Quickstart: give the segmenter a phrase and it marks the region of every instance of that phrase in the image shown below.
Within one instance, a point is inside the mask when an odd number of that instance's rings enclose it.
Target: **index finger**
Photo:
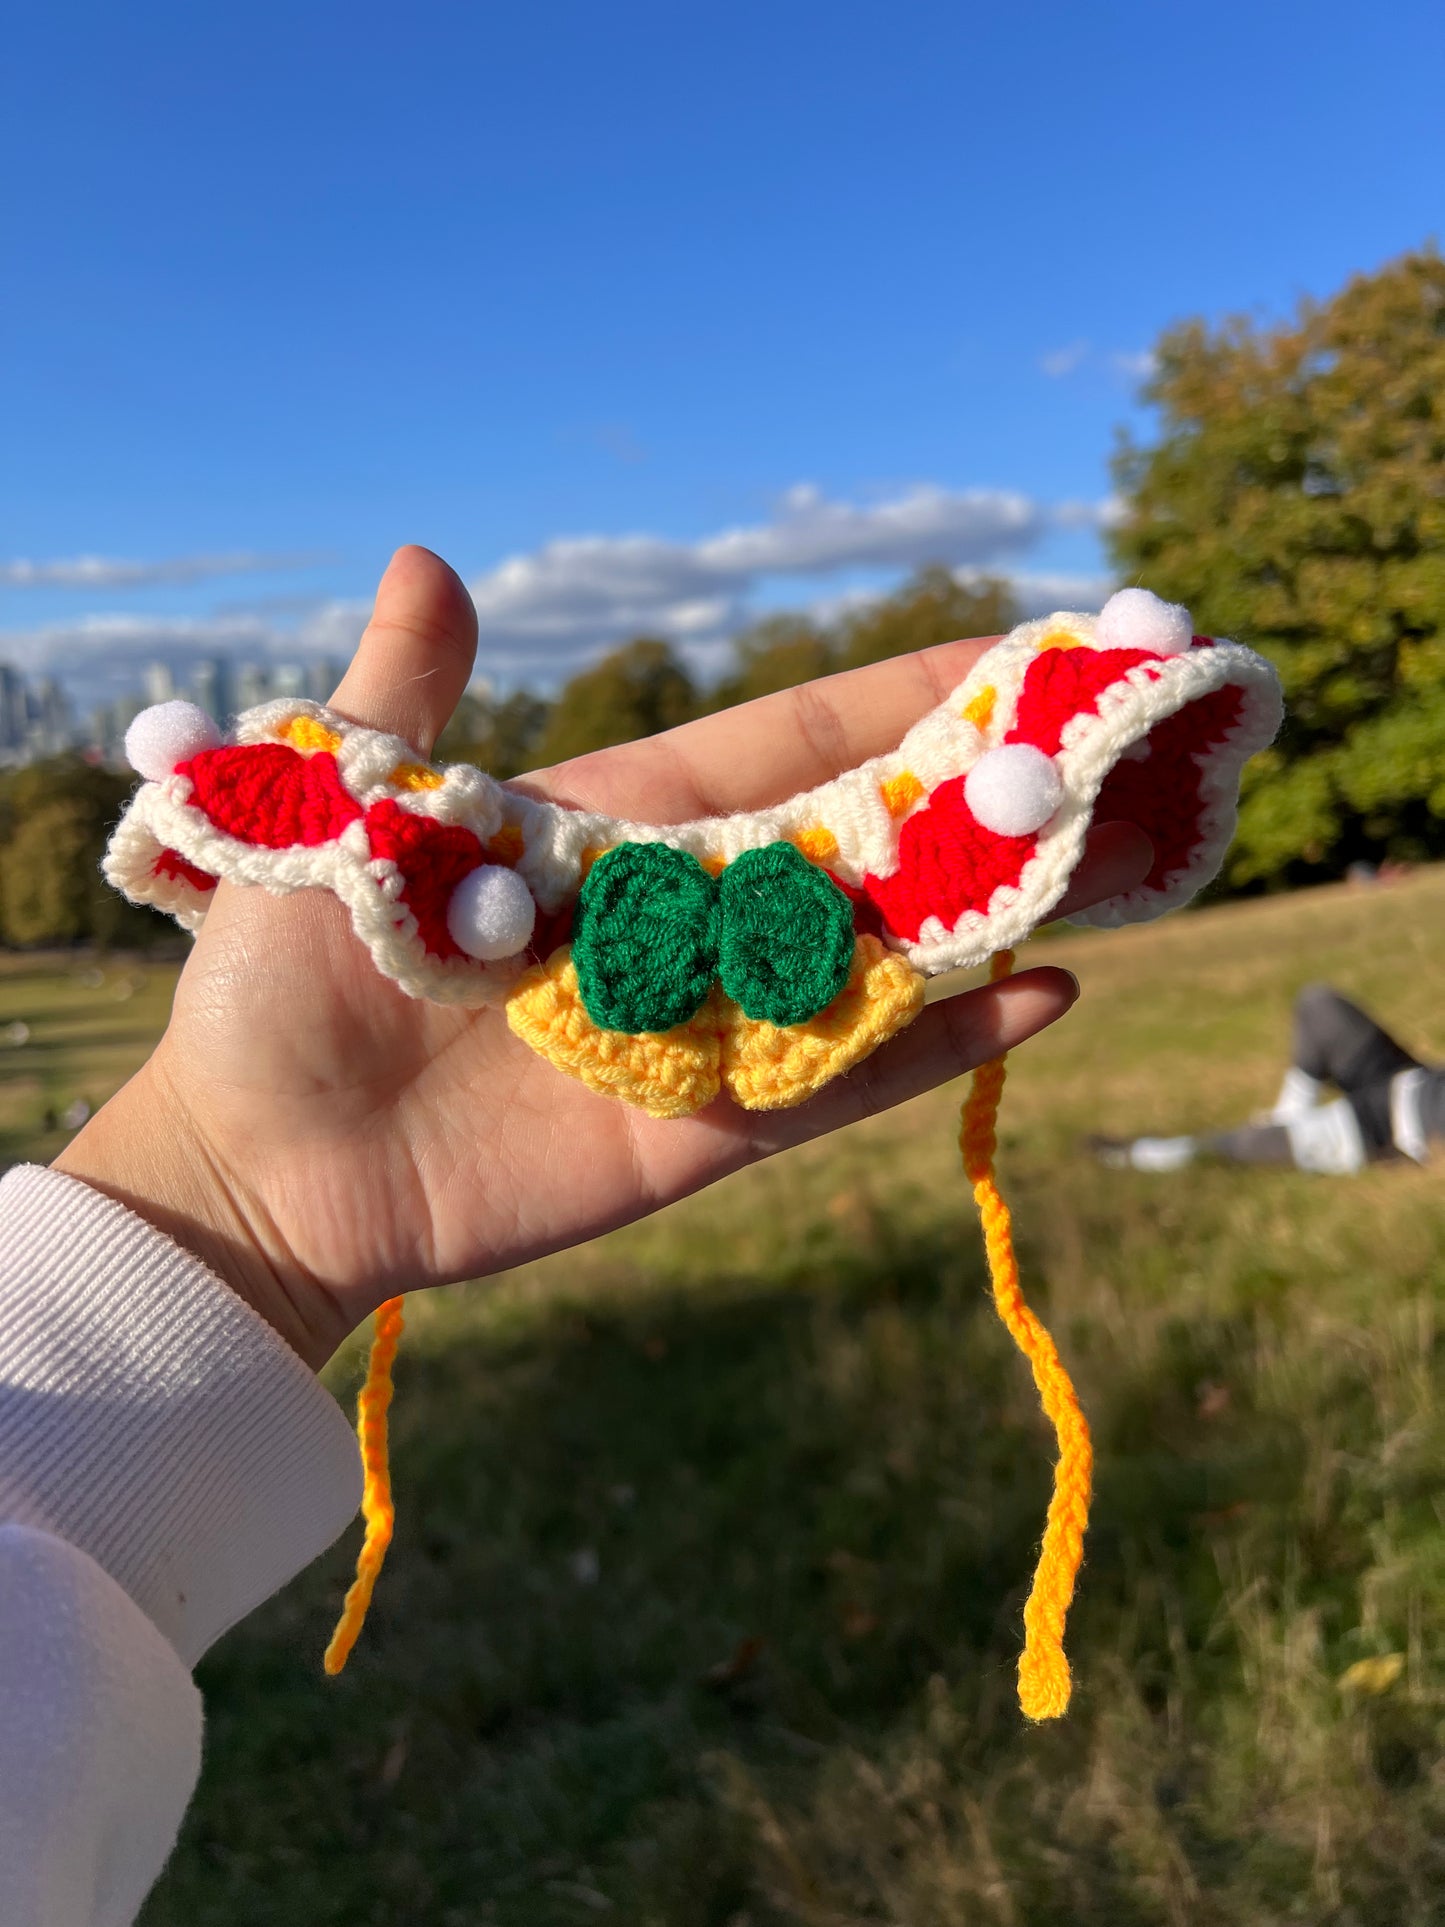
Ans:
[[[525,778],[522,787],[566,805],[666,824],[769,807],[823,783],[898,745],[907,730],[961,682],[976,659],[996,638],[957,641],[816,680],[689,723],[641,741],[587,754]]]

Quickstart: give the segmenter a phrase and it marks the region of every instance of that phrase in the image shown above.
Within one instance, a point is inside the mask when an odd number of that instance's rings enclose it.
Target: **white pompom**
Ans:
[[[145,708],[133,720],[125,733],[124,748],[127,761],[138,774],[150,781],[160,782],[172,774],[178,765],[202,751],[219,746],[221,738],[215,724],[202,708],[186,700],[171,700]]]
[[[968,807],[982,827],[1002,836],[1026,836],[1043,827],[1058,809],[1064,790],[1055,760],[1033,745],[1015,742],[989,750],[975,763],[965,779],[964,794]]]
[[[1140,649],[1162,656],[1185,654],[1191,647],[1193,628],[1190,612],[1181,605],[1167,603],[1148,590],[1131,586],[1116,592],[1105,604],[1096,621],[1095,636],[1100,646],[1113,649]]]
[[[537,907],[525,882],[513,869],[486,864],[465,876],[454,890],[448,903],[447,928],[454,942],[469,955],[481,961],[498,961],[519,954],[531,940]]]

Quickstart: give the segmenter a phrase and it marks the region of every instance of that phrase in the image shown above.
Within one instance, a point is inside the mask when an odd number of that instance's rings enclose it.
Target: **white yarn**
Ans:
[[[161,781],[173,774],[177,766],[202,751],[219,746],[221,736],[211,717],[194,703],[177,699],[154,705],[140,711],[126,730],[124,745],[126,759],[138,774],[150,781]]]
[[[454,942],[467,954],[481,961],[496,962],[520,954],[530,941],[535,923],[536,904],[525,882],[515,871],[501,866],[484,865],[465,876],[454,890],[448,903],[447,928]]]
[[[1099,646],[1110,649],[1141,649],[1162,656],[1181,655],[1191,649],[1193,629],[1190,612],[1181,605],[1168,603],[1144,588],[1131,587],[1116,592],[1105,604],[1096,621],[1095,632]]]
[[[1033,745],[1016,742],[985,751],[965,778],[964,797],[972,814],[983,827],[1001,836],[1026,836],[1042,828],[1056,812],[1063,797],[1063,783],[1055,760]]]

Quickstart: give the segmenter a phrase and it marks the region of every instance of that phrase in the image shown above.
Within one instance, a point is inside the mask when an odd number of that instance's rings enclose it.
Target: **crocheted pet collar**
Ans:
[[[505,1004],[513,1030],[572,1076],[668,1116],[696,1109],[724,1085],[753,1108],[798,1102],[900,1028],[921,1006],[923,978],[980,962],[1023,939],[1063,898],[1092,824],[1129,820],[1151,836],[1156,861],[1140,885],[1078,916],[1097,925],[1147,919],[1186,901],[1215,874],[1233,830],[1239,769],[1277,730],[1281,702],[1273,668],[1243,646],[1192,635],[1186,613],[1138,589],[1115,595],[1099,617],[1067,613],[1024,624],[985,652],[961,685],[890,752],[771,809],[658,827],[519,795],[468,765],[433,767],[404,742],[294,698],[246,712],[228,745],[192,705],[166,704],[141,714],[126,741],[144,782],[112,837],[105,872],[126,895],[199,929],[217,881],[334,891],[380,970],[410,995],[471,1005]]]

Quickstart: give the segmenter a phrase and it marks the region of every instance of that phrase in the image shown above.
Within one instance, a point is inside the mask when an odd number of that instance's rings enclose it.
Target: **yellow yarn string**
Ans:
[[[365,1620],[372,1594],[391,1541],[395,1515],[391,1492],[388,1450],[388,1410],[393,1396],[392,1367],[403,1328],[403,1297],[394,1297],[377,1308],[366,1379],[358,1398],[357,1430],[364,1470],[362,1508],[365,1530],[354,1579],[346,1595],[341,1615],[322,1660],[327,1674],[338,1675],[345,1666]]]
[[[1036,1720],[1058,1717],[1067,1710],[1071,1693],[1071,1672],[1063,1648],[1065,1622],[1081,1560],[1091,1497],[1093,1453],[1089,1429],[1072,1383],[1050,1335],[1024,1300],[1013,1245],[1010,1215],[994,1176],[997,1113],[1005,1079],[1006,1053],[977,1067],[962,1111],[960,1143],[965,1168],[979,1210],[996,1311],[1021,1352],[1029,1360],[1044,1411],[1054,1426],[1059,1450],[1052,1495],[1038,1563],[1024,1611],[1025,1645],[1018,1665],[1018,1700],[1026,1717]],[[1012,973],[1014,954],[1006,949],[992,958],[991,977],[996,982]]]

